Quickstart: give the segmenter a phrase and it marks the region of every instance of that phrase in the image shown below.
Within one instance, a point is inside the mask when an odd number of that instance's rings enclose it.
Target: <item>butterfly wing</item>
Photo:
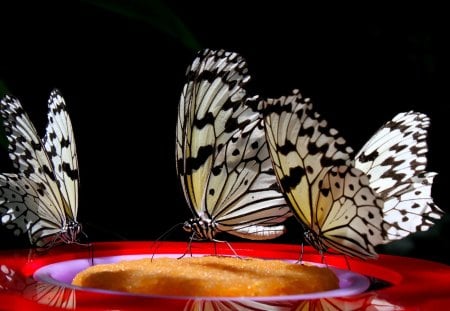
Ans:
[[[330,167],[345,164],[349,161],[352,149],[346,146],[343,138],[339,137],[336,130],[327,128],[327,122],[312,110],[312,106],[308,99],[303,99],[296,89],[293,95],[276,99],[267,99],[266,106],[265,129],[270,153],[273,163],[275,172],[280,184],[293,208],[295,214],[303,224],[309,228],[313,226],[313,219],[315,215],[315,206],[319,193],[319,188],[312,186],[317,184],[327,172]]]
[[[430,193],[435,173],[425,171],[427,162],[426,154],[427,150],[426,138],[430,120],[426,115],[412,111],[399,114],[380,128],[362,148],[355,157],[355,166],[365,172],[369,177],[370,185],[385,201],[383,211],[388,233],[388,237],[385,242],[400,239],[416,231],[426,231],[433,225],[435,221],[441,218],[443,213],[434,203]]]
[[[23,234],[28,234],[31,244],[44,248],[49,245],[55,242],[55,237],[61,230],[59,222],[52,221],[63,217],[58,209],[41,208],[41,206],[50,206],[52,203],[44,188],[40,185],[29,178],[14,174],[0,174],[0,208],[1,222],[6,228],[11,229],[16,236]]]
[[[57,185],[52,180],[54,178],[52,165],[43,146],[41,141],[33,124],[17,99],[8,95],[1,100],[1,113],[5,128],[5,132],[8,140],[8,147],[9,155],[14,167],[22,174],[38,183],[48,184],[54,187],[53,191],[58,192]]]
[[[48,124],[46,130],[46,134],[43,140],[44,146],[47,154],[51,160],[54,174],[61,193],[67,203],[65,212],[74,220],[77,216],[79,177],[78,166],[78,162],[74,135],[71,121],[66,109],[65,101],[58,90],[53,90],[48,101]]]
[[[363,172],[355,168],[343,165],[338,167],[332,167],[325,175],[319,185],[320,192],[317,204],[317,221],[324,244],[342,253],[361,258],[376,258],[377,256],[374,246],[383,242],[385,235],[383,224],[383,216],[382,211],[383,205],[383,201],[379,199],[377,195],[369,185],[369,179]]]
[[[253,239],[264,239],[276,237],[284,232],[284,227],[274,226],[291,215],[277,187],[271,166],[259,113],[257,109],[258,100],[245,98],[244,84],[249,80],[245,61],[238,54],[229,52],[205,50],[199,54],[187,71],[188,81],[184,87],[180,102],[177,126],[177,169],[187,202],[196,217],[213,221],[219,225],[218,230]]]
[[[334,248],[342,253],[363,258],[377,256],[372,247],[383,238],[381,204],[368,185],[367,177],[359,171],[349,166],[352,149],[346,145],[345,141],[336,130],[328,127],[326,121],[313,111],[311,102],[302,98],[297,90],[290,96],[267,100],[266,105],[266,134],[276,176],[294,213],[308,232],[314,232],[317,237],[315,246],[320,250],[327,249],[323,245]]]
[[[247,69],[244,61],[238,54],[221,51],[215,51],[205,50],[199,54],[188,69],[186,75],[188,80],[183,89],[179,105],[176,136],[176,148],[177,170],[186,199],[193,213],[198,216],[203,210],[204,189],[211,172],[217,150],[232,136],[236,120],[230,117],[239,105],[245,95],[245,91],[242,87],[249,78],[246,74]]]
[[[207,192],[206,204],[207,210],[211,213],[213,220],[217,222],[219,230],[228,232],[248,239],[262,239],[273,238],[284,233],[284,226],[276,226],[291,215],[290,211],[277,185],[265,139],[263,120],[258,118],[235,133],[230,140],[218,154],[215,160],[213,171],[206,186]]]
[[[443,212],[434,202],[431,196],[431,189],[435,173],[430,172],[426,173],[422,173],[417,176],[412,177],[409,181],[404,182],[396,187],[395,191],[391,191],[389,197],[385,200],[385,204],[383,210],[385,220],[387,224],[386,229],[388,236],[385,243],[403,238],[414,232],[427,231],[438,220],[442,217]]]

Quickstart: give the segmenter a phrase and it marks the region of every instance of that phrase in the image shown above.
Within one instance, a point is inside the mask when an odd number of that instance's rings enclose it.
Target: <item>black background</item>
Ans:
[[[84,1],[73,3],[64,1],[17,2],[13,6],[1,7],[0,78],[10,93],[18,97],[42,135],[46,124],[47,98],[51,88],[59,88],[65,97],[74,127],[78,151],[81,180],[79,217],[90,240],[152,240],[191,216],[176,177],[174,156],[176,111],[186,69],[199,48],[222,48],[240,53],[246,58],[252,78],[248,88],[249,94],[276,97],[290,93],[293,88],[299,88],[304,95],[312,98],[318,111],[357,149],[385,122],[401,111],[416,110],[428,114],[432,121],[429,137],[428,169],[439,173],[432,188],[435,201],[445,211],[449,210],[448,188],[450,176],[446,149],[448,144],[448,93],[443,80],[448,73],[444,68],[443,46],[448,44],[448,32],[440,8],[424,7],[395,9],[391,7],[311,7],[303,5],[261,4],[243,6],[241,2],[143,1]],[[380,249],[381,252],[425,258],[449,263],[449,217],[445,216],[433,229]],[[288,222],[289,233],[277,241],[281,243],[301,243],[301,232],[294,220]],[[2,228],[0,232],[2,248],[18,247],[24,242]],[[185,43],[175,29],[188,29],[198,42]],[[0,154],[2,172],[11,171],[6,149],[2,147]],[[179,228],[168,235],[167,240],[187,240],[188,236]],[[236,240],[229,236],[222,237],[228,240]]]

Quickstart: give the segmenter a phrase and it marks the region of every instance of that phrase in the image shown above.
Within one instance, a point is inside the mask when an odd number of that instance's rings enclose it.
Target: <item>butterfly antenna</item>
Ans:
[[[183,223],[179,223],[174,225],[163,233],[156,239],[154,241],[152,244],[151,248],[152,252],[151,260],[153,260],[160,243],[158,243],[171,233],[178,227],[182,225],[183,225]]]

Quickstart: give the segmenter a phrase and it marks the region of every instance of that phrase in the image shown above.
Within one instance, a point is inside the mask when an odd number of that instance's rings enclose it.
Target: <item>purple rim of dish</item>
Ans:
[[[80,272],[92,266],[92,261],[89,257],[84,259],[79,259],[63,261],[44,266],[36,270],[33,276],[37,281],[67,288],[95,292],[129,296],[139,296],[154,297],[172,299],[187,299],[224,300],[239,300],[243,299],[260,300],[304,300],[325,298],[349,296],[358,294],[367,290],[370,285],[370,281],[366,276],[347,270],[337,268],[330,266],[330,267],[339,279],[339,289],[305,294],[277,296],[239,297],[192,297],[152,295],[137,294],[131,293],[108,290],[75,286],[71,284],[74,277]],[[145,258],[151,258],[152,254],[138,254],[136,255],[125,255],[102,257],[97,257],[93,259],[94,265],[103,264],[114,263],[125,260],[133,260]],[[162,257],[179,258],[182,254],[157,254],[154,258]],[[320,266],[325,265],[309,262],[304,263]],[[289,262],[296,262],[292,260],[285,260]],[[202,254],[193,256],[204,256]]]

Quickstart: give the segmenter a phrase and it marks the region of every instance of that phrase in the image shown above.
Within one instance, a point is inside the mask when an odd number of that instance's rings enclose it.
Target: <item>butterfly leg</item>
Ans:
[[[305,243],[301,242],[300,254],[299,258],[297,262],[298,263],[302,265],[303,265],[303,261],[304,249],[304,244]]]
[[[348,259],[348,256],[344,254],[344,257],[347,267],[348,270],[351,271],[350,263]]]
[[[87,245],[89,249],[90,262],[91,266],[94,266],[94,257],[95,259],[94,252],[94,247],[92,243],[90,243]]]
[[[184,253],[184,254],[177,258],[179,259],[184,258],[189,252],[190,254],[191,258],[193,254],[192,253],[192,242],[195,237],[194,233],[190,238],[186,249]]]
[[[328,263],[327,262],[325,252],[324,253],[321,249],[320,253],[321,257],[321,263],[326,265],[326,267],[328,267]]]
[[[241,258],[234,249],[228,241],[225,241],[213,239],[215,251],[215,255],[217,255],[216,244],[214,243],[225,243],[228,247],[233,253],[237,258],[241,259]]]

